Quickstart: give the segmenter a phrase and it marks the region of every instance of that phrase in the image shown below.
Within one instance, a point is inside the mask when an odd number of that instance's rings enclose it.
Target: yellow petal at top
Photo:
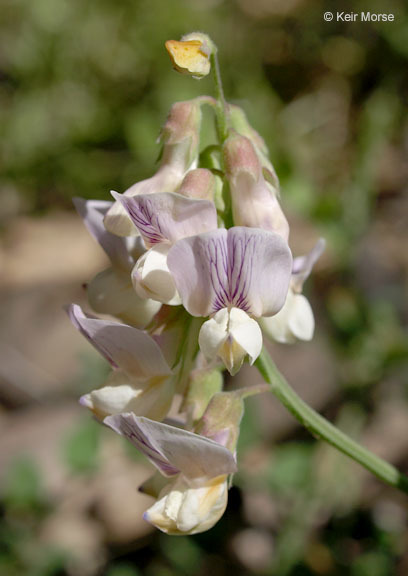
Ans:
[[[180,41],[169,40],[164,44],[169,54],[175,69],[179,72],[185,74],[190,74],[194,76],[200,77],[208,75],[211,67],[209,59],[210,53],[204,43],[197,39]]]

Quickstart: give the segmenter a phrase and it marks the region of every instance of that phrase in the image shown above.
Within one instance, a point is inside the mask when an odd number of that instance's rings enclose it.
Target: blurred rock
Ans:
[[[103,268],[105,261],[103,252],[88,234],[79,217],[74,214],[51,214],[45,217],[35,219],[21,218],[11,223],[0,246],[1,273],[0,278],[0,398],[12,405],[19,404],[41,398],[46,393],[55,393],[78,375],[79,369],[78,357],[81,353],[97,355],[90,346],[71,326],[63,307],[73,301],[85,303],[85,295],[81,285],[92,278],[95,273]]]

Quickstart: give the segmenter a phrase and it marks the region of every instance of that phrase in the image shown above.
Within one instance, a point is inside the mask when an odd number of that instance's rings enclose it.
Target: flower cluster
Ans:
[[[174,104],[160,135],[162,150],[159,168],[151,178],[137,183],[121,194],[112,191],[113,202],[75,199],[75,205],[85,224],[110,259],[111,266],[97,275],[87,286],[88,301],[93,311],[116,319],[98,318],[85,314],[77,304],[68,308],[72,323],[108,361],[113,369],[104,386],[81,397],[81,403],[92,411],[95,417],[134,444],[157,467],[157,473],[140,488],[157,499],[145,513],[145,519],[168,534],[194,534],[214,526],[225,510],[231,475],[236,471],[236,448],[245,395],[263,391],[264,387],[251,387],[231,392],[222,391],[224,369],[234,376],[246,359],[252,365],[261,353],[264,336],[286,343],[313,338],[314,320],[310,304],[302,293],[303,284],[324,247],[321,239],[309,255],[293,259],[288,243],[289,227],[279,202],[279,184],[265,145],[240,108],[206,96]],[[208,74],[214,45],[201,34],[193,34],[179,42],[166,43],[177,70],[197,76]],[[200,152],[200,132],[203,106],[208,104],[219,117],[221,111],[229,129],[220,142]],[[164,421],[172,409],[172,424]]]

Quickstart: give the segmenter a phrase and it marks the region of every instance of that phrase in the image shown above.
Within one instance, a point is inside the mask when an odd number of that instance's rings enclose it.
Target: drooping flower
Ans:
[[[146,418],[138,417],[131,413],[126,413],[105,418],[104,422],[119,434],[129,439],[156,467],[162,475],[168,479],[160,489],[155,503],[144,514],[145,519],[164,532],[171,534],[196,534],[209,529],[216,523],[225,511],[228,495],[228,475],[236,472],[236,463],[232,452],[220,444],[203,436],[162,423],[155,422]]]
[[[278,190],[264,178],[261,161],[251,140],[235,132],[225,142],[223,151],[227,177],[230,189],[234,223],[239,226],[245,226],[259,228],[275,232],[287,240],[289,235],[289,227],[278,200]]]
[[[207,35],[199,32],[195,32],[183,36],[180,41],[170,40],[166,41],[165,45],[172,62],[174,69],[181,73],[191,75],[196,78],[200,78],[209,74],[211,68],[210,57],[215,48],[214,44]]]
[[[219,357],[232,375],[238,371],[248,354],[251,365],[260,353],[262,345],[262,335],[258,323],[253,319],[276,314],[284,304],[288,289],[292,266],[291,253],[285,240],[277,233],[242,227],[235,227],[228,230],[220,229],[180,240],[171,248],[167,258],[168,266],[183,304],[189,313],[194,316],[211,317],[202,326],[199,337],[199,344],[202,351],[209,360]]]
[[[163,144],[163,150],[160,165],[155,175],[148,179],[138,182],[125,191],[125,196],[132,197],[141,194],[151,194],[159,192],[173,192],[177,191],[187,172],[196,167],[199,151],[199,135],[201,123],[201,106],[205,100],[197,98],[189,101],[178,102],[173,105],[167,120],[163,128],[159,139]],[[116,201],[106,214],[104,222],[107,229],[114,234],[121,236],[129,236],[138,234],[137,230],[130,219],[121,202]]]
[[[202,232],[217,229],[217,216],[214,204],[210,201],[190,198],[174,193],[158,193],[153,195],[140,195],[130,198],[124,195],[115,194],[115,198],[123,204],[131,220],[141,235],[148,249],[137,262],[132,271],[132,279],[137,293],[142,297],[151,298],[170,305],[179,305],[181,301],[172,277],[167,266],[167,255],[172,245],[180,239]]]
[[[304,283],[310,274],[314,265],[324,250],[325,244],[324,239],[320,239],[308,254],[294,259],[293,266],[292,275],[289,289],[285,303],[281,310],[275,316],[268,318],[263,318],[260,322],[262,328],[265,334],[270,338],[278,342],[285,343],[294,343],[298,340],[309,341],[313,338],[315,324],[313,312],[309,302],[302,292]]]
[[[160,308],[160,303],[154,300],[140,297],[136,294],[131,281],[131,271],[139,258],[145,252],[145,248],[140,237],[124,238],[112,234],[106,230],[103,220],[106,213],[112,205],[111,202],[87,200],[79,198],[74,198],[74,204],[88,230],[101,246],[111,261],[111,266],[96,275],[87,286],[87,293],[89,302],[94,311],[101,314],[109,314],[117,317],[123,321],[143,329],[149,323]]]
[[[104,386],[85,395],[81,399],[81,403],[92,411],[98,419],[102,419],[108,415],[115,414],[130,410],[136,414],[146,416],[161,421],[167,414],[172,402],[174,393],[174,383],[171,370],[166,362],[159,346],[149,335],[142,331],[127,325],[100,319],[87,317],[78,305],[71,305],[68,311],[73,324],[105,358],[111,364],[113,371]]]

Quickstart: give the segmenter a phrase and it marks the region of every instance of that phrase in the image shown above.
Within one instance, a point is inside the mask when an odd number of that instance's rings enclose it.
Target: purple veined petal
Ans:
[[[67,311],[72,323],[109,362],[114,368],[123,370],[129,376],[138,379],[146,379],[156,376],[169,376],[171,372],[157,343],[146,333],[130,326],[116,322],[87,317],[78,305],[72,304]]]
[[[228,307],[229,301],[228,275],[227,230],[218,229],[214,231],[180,240],[170,249],[167,259],[167,264],[173,277],[184,306],[192,316],[207,316],[221,308]]]
[[[218,476],[234,473],[237,468],[234,456],[227,448],[209,439],[185,430],[154,421],[144,417],[138,417],[131,413],[130,412],[105,418],[104,422],[119,434],[126,437],[143,453],[152,461],[164,475],[170,476],[180,472],[189,479],[204,478],[214,478]]]
[[[320,238],[310,252],[303,256],[295,258],[293,262],[292,277],[292,286],[296,292],[301,292],[305,281],[307,280],[315,264],[325,249],[325,239]]]
[[[114,198],[122,203],[129,215],[133,223],[137,228],[148,246],[152,246],[159,243],[173,243],[179,239],[217,228],[217,216],[214,204],[210,201],[188,198],[179,194],[163,192],[165,193],[147,194],[130,197],[113,193]]]
[[[106,201],[87,200],[77,197],[73,199],[75,208],[83,220],[85,225],[90,233],[97,241],[110,259],[112,263],[127,269],[131,268],[134,263],[129,247],[125,238],[121,238],[112,234],[106,230],[103,222],[106,213],[114,203]]]
[[[167,262],[185,307],[193,316],[206,316],[225,308],[236,307],[256,317],[273,315],[282,307],[285,301],[292,269],[292,256],[286,241],[278,233],[242,227],[235,227],[228,230],[219,229],[212,232],[180,240],[170,250]]]

